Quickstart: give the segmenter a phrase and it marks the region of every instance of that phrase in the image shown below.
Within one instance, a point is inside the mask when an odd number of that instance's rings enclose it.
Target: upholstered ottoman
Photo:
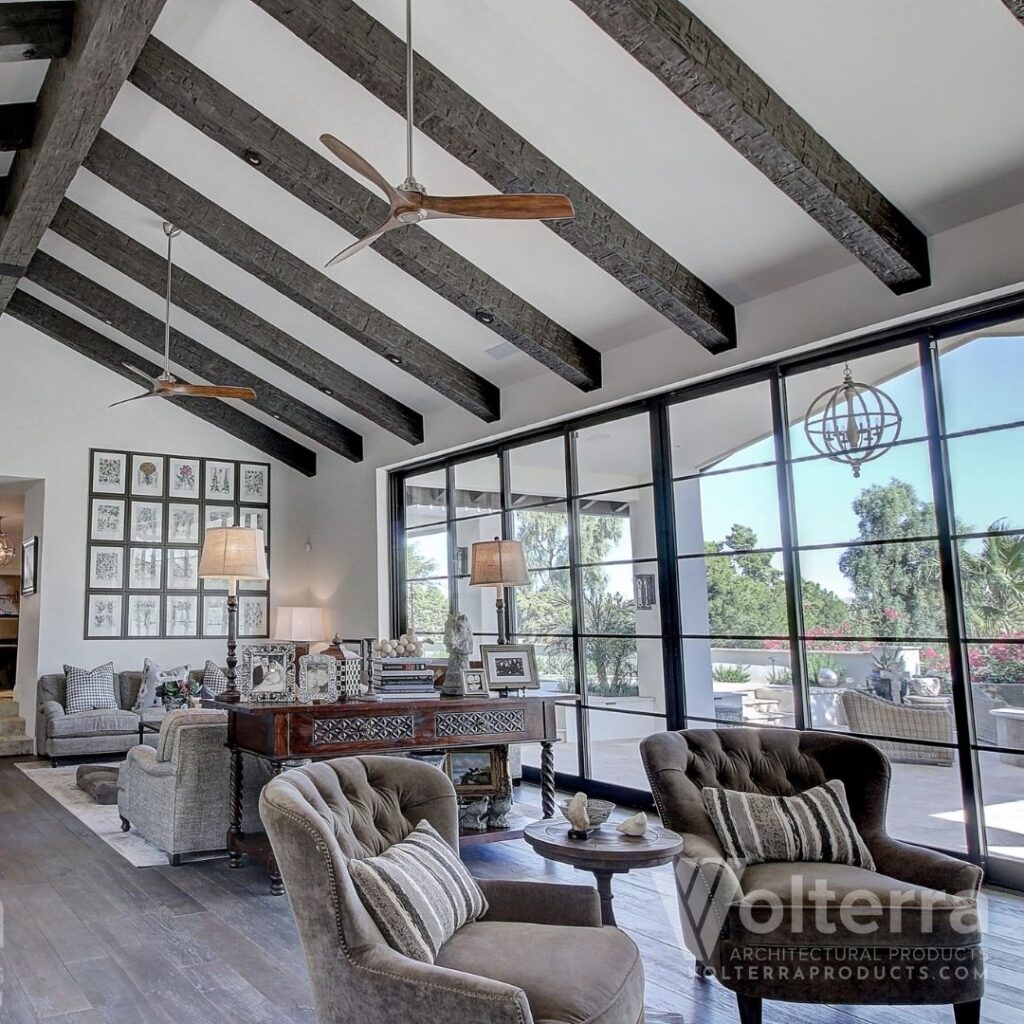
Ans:
[[[98,804],[109,805],[116,804],[118,800],[118,768],[101,765],[82,765],[77,769],[76,780],[78,787],[94,799]]]

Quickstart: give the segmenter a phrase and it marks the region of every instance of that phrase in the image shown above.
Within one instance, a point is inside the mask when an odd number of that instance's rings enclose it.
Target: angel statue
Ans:
[[[448,654],[448,666],[441,694],[443,696],[466,696],[464,672],[468,665],[469,656],[472,652],[473,638],[472,628],[466,614],[449,614],[445,627],[444,641]]]

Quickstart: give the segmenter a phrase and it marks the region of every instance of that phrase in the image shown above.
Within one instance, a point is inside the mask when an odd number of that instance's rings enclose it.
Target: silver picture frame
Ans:
[[[507,644],[503,645],[480,645],[480,652],[484,670],[484,678],[490,691],[516,689],[540,689],[540,684],[535,647],[530,644]]]
[[[338,703],[341,690],[341,675],[342,663],[331,655],[316,653],[299,657],[298,698],[301,703]]]
[[[295,658],[294,644],[270,644],[249,644],[241,647],[241,669],[239,687],[242,701],[249,703],[273,703],[293,701],[296,697]]]

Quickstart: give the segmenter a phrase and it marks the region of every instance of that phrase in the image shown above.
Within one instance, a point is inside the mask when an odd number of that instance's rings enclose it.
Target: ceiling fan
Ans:
[[[147,381],[151,384],[151,391],[113,403],[109,408],[146,398],[157,397],[188,397],[254,400],[257,392],[248,387],[188,384],[177,380],[170,372],[170,329],[172,273],[173,266],[172,257],[173,239],[181,232],[171,224],[165,221],[163,228],[167,241],[167,276],[164,342],[164,369],[159,376],[153,377],[129,363],[122,363],[124,367]]]
[[[407,44],[406,66],[407,176],[400,186],[393,187],[375,167],[348,146],[329,133],[321,135],[320,140],[343,164],[381,188],[390,204],[389,215],[384,222],[368,234],[340,252],[325,265],[329,268],[361,250],[387,231],[428,219],[443,218],[461,218],[527,220],[572,218],[575,214],[572,202],[567,195],[532,193],[463,196],[431,196],[416,180],[413,172],[414,80],[412,34],[412,0],[406,0],[406,22]]]

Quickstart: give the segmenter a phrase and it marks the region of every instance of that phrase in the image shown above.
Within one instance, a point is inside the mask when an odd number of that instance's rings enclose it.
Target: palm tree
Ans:
[[[963,559],[961,563],[965,586],[969,593],[968,608],[972,629],[976,634],[998,636],[1024,629],[1024,535],[1009,532],[1012,528],[1005,518],[991,523],[980,554]]]

